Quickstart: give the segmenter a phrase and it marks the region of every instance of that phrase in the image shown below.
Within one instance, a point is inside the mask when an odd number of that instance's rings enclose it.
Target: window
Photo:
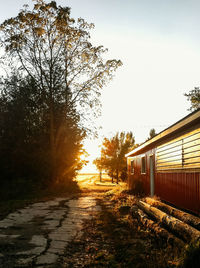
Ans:
[[[133,176],[134,172],[134,160],[131,160],[130,165],[130,172]]]
[[[142,158],[141,156],[141,174],[145,174],[146,172],[146,160],[144,155]]]

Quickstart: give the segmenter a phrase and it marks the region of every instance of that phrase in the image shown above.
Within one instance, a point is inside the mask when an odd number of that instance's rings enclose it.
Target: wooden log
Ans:
[[[152,206],[154,206],[172,216],[179,219],[180,220],[190,225],[200,231],[200,218],[190,214],[182,211],[176,208],[172,207],[171,206],[164,203],[158,200],[152,199],[154,198],[147,197],[146,199],[145,197],[145,202],[151,205]]]
[[[172,216],[170,216],[157,208],[153,207],[146,203],[142,201],[139,201],[137,206],[150,216],[157,220],[158,222],[163,224],[171,231],[179,236],[183,239],[188,243],[192,241],[200,241],[200,232],[194,228],[176,218]]]
[[[146,214],[142,211],[144,210],[138,209],[138,219],[146,229],[150,230],[158,239],[162,239],[163,240],[170,245],[175,247],[180,248],[184,246],[184,242],[160,226],[159,224],[152,220],[148,218],[147,214]]]

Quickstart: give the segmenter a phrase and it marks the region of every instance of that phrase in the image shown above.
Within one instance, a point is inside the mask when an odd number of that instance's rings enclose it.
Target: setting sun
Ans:
[[[83,167],[80,173],[97,173],[98,171],[93,163],[93,160],[100,156],[100,145],[99,140],[86,140],[84,143],[84,148],[87,153],[88,154],[83,155],[81,159],[84,160],[88,161],[87,165]]]

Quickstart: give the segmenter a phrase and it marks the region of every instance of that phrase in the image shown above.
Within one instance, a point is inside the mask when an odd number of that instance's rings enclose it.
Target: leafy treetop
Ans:
[[[191,89],[188,94],[186,93],[184,94],[190,102],[191,106],[190,105],[190,110],[193,111],[199,108],[200,108],[200,89],[199,87],[195,87],[192,91]]]
[[[48,106],[56,99],[70,104],[74,104],[78,107],[96,108],[91,111],[97,112],[97,108],[100,104],[99,100],[100,90],[112,77],[117,68],[122,65],[121,60],[109,60],[105,61],[103,56],[107,50],[101,46],[93,46],[90,42],[90,30],[94,28],[94,24],[87,23],[84,19],[80,18],[76,21],[70,17],[70,8],[58,6],[55,1],[48,3],[42,0],[33,0],[35,3],[33,10],[29,10],[27,4],[16,17],[4,21],[0,26],[0,43],[6,52],[6,56],[10,56],[12,63],[19,71],[28,73],[36,81],[37,85],[41,90],[41,93],[46,100]]]

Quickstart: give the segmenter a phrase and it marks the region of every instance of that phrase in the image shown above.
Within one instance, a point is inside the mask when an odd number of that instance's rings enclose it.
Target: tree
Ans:
[[[116,133],[116,135],[109,139],[108,138],[104,138],[102,145],[101,154],[101,158],[97,159],[97,163],[99,166],[99,161],[101,166],[101,167],[108,172],[109,176],[113,177],[112,178],[112,183],[115,177],[118,184],[119,178],[124,179],[124,170],[126,174],[126,160],[125,155],[129,150],[133,149],[135,142],[135,140],[132,132],[122,132],[120,133]]]
[[[102,170],[103,172],[102,158],[100,157],[101,158],[96,158],[93,162],[94,165],[96,165],[96,167],[99,172],[100,182],[102,181]]]
[[[52,172],[52,178],[56,177],[60,174],[57,164],[62,153],[63,143],[64,142],[71,146],[70,135],[67,136],[69,140],[66,142],[66,135],[68,119],[72,117],[80,125],[88,116],[88,112],[94,116],[98,114],[100,104],[99,97],[101,93],[101,89],[112,77],[118,66],[122,65],[120,60],[104,60],[103,55],[107,50],[100,46],[95,47],[90,42],[90,31],[95,25],[89,24],[80,18],[76,21],[70,17],[70,8],[58,6],[55,1],[48,3],[42,0],[35,0],[35,4],[33,10],[29,10],[27,4],[16,17],[4,21],[0,26],[0,43],[5,52],[2,59],[5,65],[6,61],[16,70],[21,78],[28,76],[34,82],[37,89],[37,98],[41,101],[40,110],[40,114],[44,113],[46,118],[45,123],[49,125],[47,130],[49,143]],[[85,127],[85,134],[91,130]]]
[[[50,186],[61,185],[73,188],[72,179],[80,168],[81,169],[83,163],[79,156],[83,151],[82,143],[85,133],[84,129],[80,128],[79,123],[79,117],[73,107],[69,107],[69,109],[63,125],[62,135],[59,140],[58,146],[59,150],[56,156],[57,180],[52,182],[50,179],[52,172],[51,160],[49,146],[49,135],[48,110],[43,105],[38,97],[38,88],[32,79],[27,77],[22,80],[18,80],[17,76],[13,76],[8,79],[4,79],[1,86],[2,93],[0,96],[0,137],[1,187],[1,197],[7,195],[11,197],[16,194],[17,195],[27,194],[36,189],[46,188]],[[59,122],[59,116],[61,116],[62,108],[57,103],[56,107],[57,119]]]
[[[149,139],[151,139],[155,136],[157,135],[155,130],[156,129],[152,128],[149,133]]]
[[[187,98],[191,105],[190,110],[193,111],[199,108],[200,108],[200,89],[199,87],[195,87],[192,91],[191,89],[188,94],[186,93],[184,94]]]

